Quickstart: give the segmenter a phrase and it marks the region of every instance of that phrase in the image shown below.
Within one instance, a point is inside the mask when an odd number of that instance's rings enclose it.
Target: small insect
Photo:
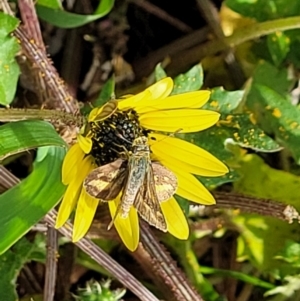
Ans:
[[[127,218],[131,205],[136,208],[140,216],[150,224],[165,232],[167,231],[167,225],[160,207],[160,203],[169,199],[173,196],[177,188],[177,179],[175,175],[165,167],[156,162],[151,162],[150,155],[150,150],[147,137],[141,136],[134,140],[132,146],[132,153],[128,155],[128,160],[119,159],[109,164],[97,168],[90,173],[86,178],[84,182],[84,187],[90,195],[105,201],[109,201],[115,199],[122,190],[121,201],[119,204],[115,215],[112,221],[108,227],[109,230],[118,214],[123,218]]]

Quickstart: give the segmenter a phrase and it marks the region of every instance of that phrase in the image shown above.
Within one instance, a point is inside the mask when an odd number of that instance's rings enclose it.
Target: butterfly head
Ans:
[[[134,153],[136,152],[143,151],[149,151],[148,138],[145,136],[142,136],[135,138],[132,144],[132,148]]]

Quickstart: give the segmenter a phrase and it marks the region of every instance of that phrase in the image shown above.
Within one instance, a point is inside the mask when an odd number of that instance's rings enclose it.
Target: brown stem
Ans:
[[[262,215],[274,217],[292,223],[294,219],[300,221],[300,215],[293,206],[285,204],[268,199],[261,199],[236,193],[213,192],[217,203],[215,206],[221,208],[235,209],[239,209],[244,212],[255,213]]]
[[[169,300],[187,301],[188,300],[203,300],[201,297],[189,283],[187,278],[177,266],[175,261],[171,258],[169,254],[166,250],[163,245],[160,244],[148,225],[144,222],[140,222],[141,232],[141,240],[143,243],[146,251],[148,252],[152,259],[152,270],[156,277],[159,277],[159,280],[164,283],[167,289],[165,292],[168,292],[168,296],[170,291],[173,295]]]
[[[71,125],[75,126],[79,128],[83,125],[84,117],[78,114],[73,114],[61,111],[40,109],[28,109],[6,108],[0,108],[0,122],[11,122],[23,120],[44,120],[49,122],[53,124],[54,126],[58,124]]]
[[[176,74],[182,71],[186,66],[191,65],[197,63],[202,59],[207,56],[213,55],[221,51],[223,51],[229,46],[234,47],[243,43],[278,31],[282,31],[300,28],[300,16],[291,17],[268,21],[251,25],[250,26],[238,29],[230,36],[226,37],[222,39],[210,41],[206,43],[184,51],[180,53],[176,54],[176,56],[172,57],[172,62],[168,69],[172,70],[170,74]]]
[[[178,53],[190,48],[194,47],[202,43],[207,40],[207,37],[209,33],[209,29],[206,25],[206,27],[194,31],[156,50],[152,51],[145,57],[133,61],[133,68],[135,72],[137,78],[142,78],[149,75],[154,69],[156,64],[160,63],[167,57],[173,57]]]
[[[26,28],[27,33],[30,33],[31,38],[33,38],[40,47],[45,51],[45,45],[44,45],[39,23],[34,4],[33,0],[18,0],[18,4],[21,17],[22,20],[25,28]]]
[[[45,278],[44,293],[43,300],[46,301],[53,301],[54,298],[55,286],[57,271],[57,261],[58,241],[57,232],[54,228],[48,227],[47,234],[47,250],[46,265]]]
[[[37,44],[35,40],[29,36],[25,29],[20,26],[13,33],[20,43],[22,48],[23,53],[33,66],[38,69],[39,76],[43,78],[43,81],[46,87],[44,89],[48,90],[49,99],[44,106],[54,109],[61,109],[67,112],[74,113],[78,111],[78,105],[76,100],[72,96],[69,92],[63,80],[59,76],[55,68],[52,64],[51,60],[48,58],[47,54],[41,46]],[[7,14],[14,15],[9,6],[6,0],[1,0],[2,8]],[[43,86],[39,88],[43,91]]]
[[[133,3],[138,6],[142,8],[146,11],[167,22],[179,30],[185,33],[191,32],[193,29],[184,23],[180,20],[170,15],[166,12],[160,8],[156,6],[145,0],[129,0],[129,2]]]
[[[126,270],[95,244],[90,240],[86,238],[82,238],[79,242],[75,243],[78,247],[93,259],[111,274],[115,278],[119,280],[123,285],[134,293],[140,300],[145,301],[159,301],[151,292]],[[61,227],[58,231],[67,238],[71,239],[72,235],[73,227],[70,223],[66,223],[64,227]],[[50,226],[54,227],[57,216],[57,213],[54,209],[45,216],[45,220]]]

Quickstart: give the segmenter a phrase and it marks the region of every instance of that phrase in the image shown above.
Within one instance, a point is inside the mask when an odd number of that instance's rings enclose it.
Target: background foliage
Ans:
[[[231,170],[227,175],[217,178],[198,178],[216,195],[217,205],[210,208],[195,207],[178,198],[189,219],[192,236],[186,241],[179,241],[168,235],[155,232],[155,236],[163,243],[185,276],[181,278],[177,268],[171,273],[175,280],[189,287],[189,281],[205,301],[232,300],[298,300],[300,272],[299,218],[300,164],[299,54],[300,40],[300,1],[272,0],[245,1],[241,0],[211,1],[162,1],[115,1],[109,0],[68,3],[52,0],[38,0],[32,11],[20,0],[15,7],[18,19],[6,8],[0,15],[0,122],[0,193],[0,300],[43,300],[44,266],[48,268],[45,236],[37,232],[46,231],[42,219],[59,201],[65,190],[61,182],[61,165],[67,148],[66,133],[73,130],[69,123],[54,114],[47,118],[44,109],[61,110],[57,102],[66,95],[72,96],[80,102],[81,114],[87,114],[93,106],[100,106],[114,95],[120,96],[140,91],[150,84],[168,75],[174,78],[175,86],[173,94],[204,89],[212,90],[211,98],[203,108],[219,112],[222,116],[216,125],[200,133],[177,135],[204,148],[226,163]],[[79,250],[65,237],[59,240],[60,256],[55,294],[56,300],[73,300],[75,295],[81,300],[138,300],[129,290],[123,290],[124,279],[115,277],[111,283],[111,275],[85,252]],[[142,251],[131,254],[120,245],[113,231],[107,233],[105,210],[102,205],[90,232],[97,245],[134,275],[160,299],[174,300],[171,289],[162,289],[156,281],[156,271]],[[21,34],[26,26],[41,27],[46,49],[34,36],[27,40]],[[37,13],[39,19],[26,24],[25,15]],[[54,67],[67,83],[63,87]],[[41,109],[37,115],[29,115],[32,108]],[[12,176],[14,187],[7,180],[7,174]],[[45,48],[53,61],[53,66],[44,52]],[[145,295],[143,300],[156,300]],[[19,27],[21,18],[24,25]]]

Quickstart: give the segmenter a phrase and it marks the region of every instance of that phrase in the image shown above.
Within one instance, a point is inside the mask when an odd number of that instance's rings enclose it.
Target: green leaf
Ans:
[[[290,97],[288,92],[293,85],[293,83],[290,79],[288,74],[287,69],[279,69],[272,65],[262,60],[257,66],[254,72],[253,77],[252,85],[256,84],[268,86],[270,88],[271,88],[283,97],[287,99]]]
[[[281,148],[274,140],[269,137],[259,128],[251,122],[251,116],[244,114],[236,114],[232,115],[223,116],[216,125],[204,131],[198,133],[188,134],[184,134],[184,139],[192,142],[202,147],[213,154],[218,158],[225,160],[231,159],[232,155],[226,148],[226,144],[236,144],[243,147],[252,149],[256,151],[267,152],[274,152],[280,150]]]
[[[273,61],[276,66],[279,66],[286,57],[289,51],[290,47],[290,39],[284,33],[280,32],[275,33],[267,36],[267,43],[269,51]]]
[[[246,283],[247,283],[264,288],[270,289],[275,287],[275,285],[252,276],[244,273],[235,271],[220,269],[208,267],[201,265],[200,267],[200,271],[204,274],[213,274],[214,276],[228,278],[228,277],[240,280]]]
[[[156,65],[155,70],[155,76],[156,82],[166,77],[167,77],[167,75],[165,71],[161,65],[161,63],[160,63]]]
[[[36,7],[37,12],[40,18],[49,23],[62,28],[73,28],[81,26],[96,20],[103,17],[109,13],[113,7],[114,3],[114,0],[101,0],[101,1],[93,15],[83,15],[67,12],[58,8],[52,1],[49,1],[50,5],[48,3],[46,6],[38,4]]]
[[[290,51],[288,52],[286,60],[290,62],[294,65],[294,67],[298,69],[300,66],[300,54],[298,50],[299,50],[300,44],[300,30],[298,29],[294,29],[296,30],[291,30],[284,32],[284,33],[290,41],[289,44]]]
[[[262,152],[273,152],[281,150],[281,146],[268,136],[257,126],[252,123],[250,114],[233,114],[232,115],[222,116],[218,123],[214,126],[206,130],[197,133],[183,134],[178,134],[178,136],[185,140],[197,145],[201,147],[209,152],[219,159],[231,165],[234,155],[229,149],[232,144]],[[210,189],[225,183],[236,181],[240,177],[234,170],[230,170],[230,172],[220,177],[214,177],[210,178],[196,176],[204,185]]]
[[[102,106],[114,97],[115,93],[115,78],[116,77],[112,76],[106,82],[102,88],[100,93],[94,104],[93,103],[94,107],[100,107]]]
[[[57,0],[38,0],[37,3],[39,5],[44,6],[55,9],[62,9],[61,1]]]
[[[19,20],[15,18],[1,12],[0,13],[0,69],[0,104],[6,106],[10,104],[13,100],[15,93],[18,79],[20,71],[17,63],[15,59],[16,54],[19,50],[19,46],[16,39],[9,34],[18,26]]]
[[[300,268],[300,244],[290,240],[287,240],[285,243],[284,249],[276,256],[276,259],[282,260],[286,262],[291,263],[293,267],[295,267]]]
[[[273,77],[280,73],[278,71],[273,73],[272,76],[269,74],[269,70],[276,68],[271,68],[267,65],[259,66],[259,70],[254,75],[252,85],[247,97],[247,105],[254,114],[254,116],[258,123],[264,131],[275,135],[278,141],[284,146],[289,149],[298,164],[300,164],[300,150],[299,146],[300,132],[300,109],[293,105],[290,100],[285,94],[283,90],[274,84]],[[264,73],[272,77],[261,82],[261,69],[266,69]]]
[[[193,67],[188,71],[184,74],[181,74],[177,76],[174,80],[174,88],[171,94],[173,95],[187,92],[196,91],[200,89],[202,87],[203,83],[203,70],[201,65],[200,64]]]
[[[19,273],[23,266],[28,260],[34,245],[27,240],[28,239],[23,238],[14,245],[11,250],[6,251],[5,253],[0,256],[0,300],[11,301],[18,300],[18,296],[16,290],[16,283]]]
[[[62,147],[42,147],[38,149],[33,172],[24,180],[0,196],[1,209],[0,216],[0,235],[1,239],[0,244],[0,254],[4,252],[21,237],[29,231],[31,227],[35,224],[51,209],[56,205],[62,196],[65,190],[65,186],[61,182],[61,171],[62,163],[66,150]]]
[[[233,182],[239,179],[240,177],[240,176],[236,171],[229,168],[229,172],[226,174],[222,176],[216,177],[206,177],[196,176],[197,179],[207,188],[211,190],[215,189],[215,188],[224,184]]]
[[[101,107],[115,96],[115,77],[113,76],[107,80],[103,86],[99,95],[96,100],[91,104],[93,105],[87,104],[85,104],[81,110],[81,112],[84,116],[85,115],[89,114],[91,110],[95,107]]]
[[[256,151],[265,152],[275,152],[281,150],[281,146],[263,132],[258,126],[253,123],[251,119],[251,115],[241,114],[236,114],[234,115],[227,115],[224,119],[220,119],[217,125],[221,129],[216,129],[216,133],[222,135],[230,133],[230,138],[232,139],[227,140],[227,143],[237,144],[238,145],[245,148],[249,148]]]
[[[299,1],[289,1],[288,6],[286,0],[274,0],[270,1],[262,0],[226,0],[225,3],[228,7],[237,12],[249,18],[250,17],[254,18],[260,21],[266,21],[264,20],[274,19],[291,16],[295,16],[300,14],[300,5]]]
[[[244,94],[244,90],[231,91],[227,91],[222,87],[217,87],[211,90],[212,93],[209,101],[203,107],[203,109],[211,110],[216,111],[222,114],[229,114],[237,108],[241,103],[243,99]]]
[[[238,256],[242,258],[247,257],[256,267],[263,271],[278,268],[281,274],[284,273],[290,274],[294,268],[289,264],[284,265],[283,261],[278,261],[275,257],[278,253],[282,251],[286,241],[291,240],[299,241],[300,229],[297,223],[291,224],[274,218],[261,216],[254,214],[241,214],[233,218],[233,221],[240,230],[240,237],[238,241]],[[256,197],[261,198],[276,200],[288,205],[292,205],[299,211],[300,207],[298,194],[294,191],[298,191],[300,186],[300,177],[291,174],[283,171],[274,169],[265,164],[263,160],[256,155],[251,154],[245,156],[243,160],[238,163],[240,167],[237,171],[242,175],[240,179],[234,183],[234,187],[237,192]]]
[[[52,125],[46,122],[37,120],[25,120],[23,121],[13,122],[0,126],[0,134],[1,138],[0,143],[0,162],[9,156],[25,151],[42,146],[47,146],[51,145],[56,146],[66,146],[66,145],[60,136],[57,134]]]

